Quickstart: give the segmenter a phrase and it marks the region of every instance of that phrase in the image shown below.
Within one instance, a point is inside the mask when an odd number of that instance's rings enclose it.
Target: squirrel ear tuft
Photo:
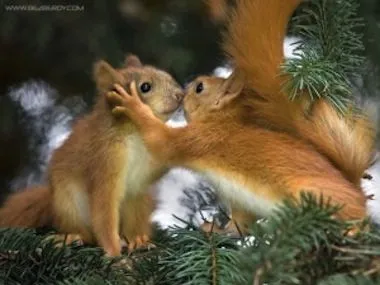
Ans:
[[[224,82],[222,86],[223,93],[215,100],[214,105],[214,109],[220,109],[231,102],[234,99],[241,93],[245,85],[245,77],[243,73],[239,71],[235,70]]]
[[[96,85],[98,91],[101,92],[105,92],[110,90],[115,83],[122,83],[122,75],[108,63],[107,62],[103,60],[98,60],[94,65],[93,71],[93,75]]]
[[[143,67],[143,65],[138,56],[137,56],[133,54],[130,54],[125,57],[124,66],[127,67]]]

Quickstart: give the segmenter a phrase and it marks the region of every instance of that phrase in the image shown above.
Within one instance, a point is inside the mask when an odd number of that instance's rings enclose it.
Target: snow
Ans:
[[[45,180],[47,164],[53,151],[62,144],[71,132],[71,125],[76,116],[85,110],[85,104],[80,97],[75,97],[58,101],[59,96],[58,92],[45,82],[38,80],[29,80],[19,85],[11,87],[8,95],[21,109],[23,119],[20,123],[26,126],[28,137],[29,150],[32,154],[32,161],[27,164],[22,166],[18,176],[10,182],[10,186],[13,191],[18,191],[32,185],[39,184]]]
[[[286,37],[284,43],[284,52],[285,58],[286,58],[290,59],[299,57],[300,56],[296,53],[301,52],[299,51],[296,52],[297,47],[300,45],[301,38],[297,37]]]
[[[363,190],[366,195],[372,197],[367,200],[367,207],[368,213],[372,220],[376,223],[380,225],[380,154],[379,151],[376,155],[375,163],[366,171],[373,179],[362,179],[362,183],[361,183]]]

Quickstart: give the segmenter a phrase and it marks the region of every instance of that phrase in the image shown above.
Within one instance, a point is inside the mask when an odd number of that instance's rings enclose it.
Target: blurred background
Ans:
[[[211,73],[217,68],[225,65],[226,61],[219,47],[226,13],[234,1],[222,0],[128,0],[56,1],[52,12],[52,0],[15,1],[0,0],[0,180],[0,201],[4,199],[9,192],[43,181],[47,163],[52,151],[69,135],[72,122],[90,109],[95,93],[92,77],[92,65],[98,59],[104,59],[116,66],[122,64],[125,53],[135,53],[146,63],[157,66],[170,72],[182,85],[200,73]],[[363,29],[368,68],[356,83],[358,96],[372,98],[376,102],[380,84],[378,69],[380,62],[380,0],[360,0],[360,14],[364,19],[365,25]]]

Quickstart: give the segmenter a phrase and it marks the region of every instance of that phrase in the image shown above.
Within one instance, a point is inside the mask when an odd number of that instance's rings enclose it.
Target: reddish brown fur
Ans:
[[[340,171],[335,168],[331,163],[311,146],[287,134],[268,130],[252,124],[248,126],[241,122],[245,111],[242,101],[243,97],[233,97],[232,100],[217,109],[214,103],[220,100],[220,94],[198,95],[190,92],[185,99],[185,109],[192,120],[187,127],[174,129],[170,128],[154,117],[150,109],[141,103],[137,96],[130,97],[120,87],[118,91],[124,96],[116,110],[125,113],[135,122],[143,136],[146,144],[153,155],[166,166],[184,166],[205,174],[211,172],[241,186],[240,193],[247,191],[253,193],[252,197],[261,197],[275,206],[285,198],[291,196],[299,197],[301,191],[308,191],[331,198],[334,203],[341,203],[346,205],[339,214],[343,219],[362,218],[365,214],[365,197],[355,186],[344,178]],[[251,212],[260,216],[266,215],[266,211],[259,211],[254,208],[248,208]],[[245,206],[242,201],[235,203],[236,207],[243,210]],[[206,100],[205,95],[210,103],[203,105],[200,101]],[[193,116],[202,113],[200,117]]]
[[[353,113],[345,114],[344,118],[325,102],[321,100],[311,107],[307,96],[303,96],[303,101],[291,102],[283,91],[283,83],[288,80],[287,76],[281,75],[280,65],[284,62],[283,43],[286,34],[288,19],[302,0],[239,0],[235,12],[229,22],[229,27],[224,39],[224,49],[235,64],[238,71],[244,73],[247,82],[246,99],[242,101],[247,107],[247,116],[249,121],[254,121],[268,127],[286,132],[304,139],[315,146],[317,150],[330,159],[333,164],[342,171],[346,178],[358,186],[365,169],[369,166],[374,150],[374,126],[365,116]]]
[[[148,155],[139,140],[139,136],[133,123],[128,118],[116,118],[111,115],[109,103],[105,100],[103,93],[111,89],[114,83],[125,84],[133,80],[137,80],[141,84],[146,81],[154,84],[149,94],[139,94],[161,120],[166,120],[169,116],[178,106],[182,98],[182,91],[178,84],[166,73],[149,66],[143,66],[137,58],[129,56],[126,61],[126,67],[117,71],[103,61],[97,62],[94,72],[95,80],[100,94],[93,111],[74,125],[72,133],[62,146],[55,151],[49,165],[49,186],[50,190],[39,196],[34,196],[34,192],[23,192],[18,195],[18,203],[22,204],[31,196],[40,203],[43,197],[48,210],[51,205],[54,219],[53,223],[59,231],[72,234],[79,234],[84,241],[90,243],[97,243],[102,246],[108,255],[120,255],[120,246],[119,235],[128,238],[130,249],[134,246],[142,246],[141,241],[146,242],[150,235],[150,215],[154,209],[153,201],[150,193],[146,191],[151,182],[164,173],[165,169],[155,167],[155,162]],[[15,208],[11,210],[22,219],[32,221],[40,215],[42,219],[52,211],[39,212],[34,211],[35,216],[26,216]],[[135,178],[140,180],[133,184],[136,174],[128,175],[138,163],[145,163],[142,168],[147,168],[147,172]],[[12,211],[6,207],[17,197],[12,195],[9,201],[1,211],[7,212]],[[127,177],[132,185],[137,185],[139,189],[131,189],[127,184]],[[4,217],[6,223],[11,226],[19,225]],[[29,221],[27,226],[35,226],[40,225]],[[127,164],[135,156],[134,162]]]
[[[286,32],[289,19],[298,5],[303,1],[301,0],[288,0],[284,1],[280,0],[238,0],[236,8],[228,24],[228,29],[225,35],[223,45],[224,49],[231,58],[237,67],[246,73],[249,86],[258,93],[264,96],[276,96],[281,88],[278,83],[284,78],[279,77],[280,71],[280,66],[283,62],[283,43]]]

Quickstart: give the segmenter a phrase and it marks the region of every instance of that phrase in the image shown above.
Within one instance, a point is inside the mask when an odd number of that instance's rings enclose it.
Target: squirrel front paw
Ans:
[[[112,114],[117,117],[125,115],[130,116],[138,108],[144,105],[140,98],[136,87],[136,83],[133,81],[130,85],[130,95],[121,85],[117,84],[114,85],[114,89],[106,94],[106,98],[108,102],[112,107]]]
[[[111,107],[111,113],[116,117],[123,117],[128,116],[128,112],[127,108],[124,107],[124,102],[123,98],[118,92],[114,91],[110,91],[106,93],[106,100]]]
[[[144,124],[146,119],[156,118],[149,106],[143,103],[140,98],[137,90],[136,83],[133,81],[130,85],[130,94],[119,84],[114,84],[114,90],[109,92],[106,94],[107,100],[113,106],[112,110],[112,114],[116,117],[127,117],[131,119],[135,123],[138,125]]]

